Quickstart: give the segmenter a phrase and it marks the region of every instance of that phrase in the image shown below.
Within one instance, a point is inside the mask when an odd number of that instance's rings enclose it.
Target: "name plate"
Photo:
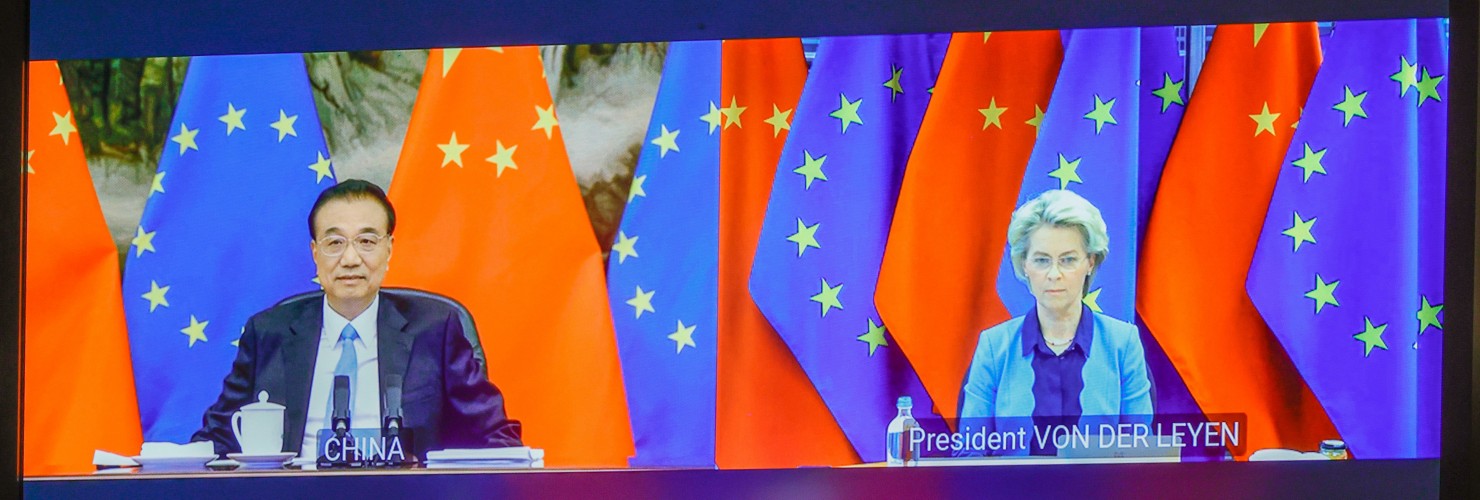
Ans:
[[[343,437],[337,436],[330,428],[318,431],[317,467],[321,469],[330,468],[358,468],[399,467],[416,463],[412,450],[412,434],[410,429],[402,429],[397,436],[383,436],[380,429],[352,429]]]

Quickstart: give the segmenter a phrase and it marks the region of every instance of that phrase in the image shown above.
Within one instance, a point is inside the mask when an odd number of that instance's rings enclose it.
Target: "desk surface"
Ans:
[[[744,470],[651,469],[633,470],[427,470],[364,470],[105,475],[25,479],[22,487],[27,497],[50,498],[343,498],[362,495],[366,498],[440,498],[474,492],[481,496],[549,498],[553,497],[634,496],[645,498],[775,498],[979,497],[986,493],[1005,496],[1060,497],[1100,496],[1113,491],[1118,495],[1162,496],[1171,491],[1241,497],[1293,496],[1297,497],[1334,496],[1423,498],[1437,496],[1439,473],[1438,460],[1405,460],[1294,462],[1088,464],[1080,460],[1074,465],[1031,465],[1002,463],[998,466],[887,468],[823,468]]]

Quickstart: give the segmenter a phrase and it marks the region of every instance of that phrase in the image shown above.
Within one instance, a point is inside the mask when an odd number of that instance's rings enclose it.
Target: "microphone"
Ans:
[[[402,390],[403,380],[401,375],[387,375],[384,402],[385,413],[383,425],[383,436],[389,438],[395,436],[399,436],[402,423]]]
[[[389,373],[385,378],[384,411],[382,433],[382,445],[385,451],[380,456],[377,465],[393,467],[405,466],[415,462],[415,458],[406,456],[405,451],[410,445],[410,431],[403,431],[403,412],[402,408],[403,390],[403,376]]]
[[[350,392],[350,382],[348,376],[341,375],[334,377],[332,400],[333,405],[331,426],[336,436],[343,437],[350,431],[350,410],[349,406]]]

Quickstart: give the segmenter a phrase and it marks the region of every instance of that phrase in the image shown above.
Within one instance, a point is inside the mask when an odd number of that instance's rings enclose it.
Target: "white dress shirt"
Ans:
[[[358,362],[356,384],[352,391],[353,399],[351,427],[358,429],[379,429],[381,417],[377,343],[378,333],[377,323],[379,300],[378,293],[368,308],[352,320],[344,318],[329,306],[326,297],[323,303],[323,326],[314,366],[310,392],[310,398],[300,457],[312,459],[317,458],[318,432],[326,428],[335,369],[340,359],[343,347],[338,339],[346,324],[352,324],[360,337],[353,342]]]

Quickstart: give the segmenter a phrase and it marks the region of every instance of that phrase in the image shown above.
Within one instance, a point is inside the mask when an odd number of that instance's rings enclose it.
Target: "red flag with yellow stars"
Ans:
[[[394,256],[386,285],[413,287],[447,295],[467,306],[474,316],[486,356],[489,377],[504,393],[508,416],[522,421],[525,444],[546,450],[549,466],[625,466],[634,449],[605,283],[604,263],[571,167],[545,79],[537,46],[432,50],[389,194],[398,214]]]
[[[121,293],[118,249],[109,232],[89,171],[58,65],[52,61],[29,62],[28,129],[25,146],[27,195],[26,266],[24,329],[24,476],[88,473],[94,448],[130,455],[141,447],[142,436]]]
[[[1279,171],[1322,58],[1315,23],[1220,25],[1166,164],[1142,248],[1137,310],[1176,368],[1199,406],[1208,414],[1243,413],[1247,415],[1247,444],[1237,458],[1264,447],[1315,450],[1320,441],[1338,436],[1331,422],[1250,300],[1244,285]]]
[[[703,118],[709,132],[721,134],[720,163],[719,315],[716,462],[720,468],[771,468],[858,463],[857,455],[787,346],[754,304],[747,285],[775,171],[808,72],[800,40],[791,38],[764,40],[726,40],[722,48],[721,101]]]
[[[875,300],[885,325],[918,372],[940,415],[955,418],[961,386],[980,332],[1011,317],[995,293],[1000,262],[992,257],[1005,249],[1007,227],[1030,155],[1062,61],[1062,42],[1058,31],[963,33],[954,35],[906,169],[890,231]]]

